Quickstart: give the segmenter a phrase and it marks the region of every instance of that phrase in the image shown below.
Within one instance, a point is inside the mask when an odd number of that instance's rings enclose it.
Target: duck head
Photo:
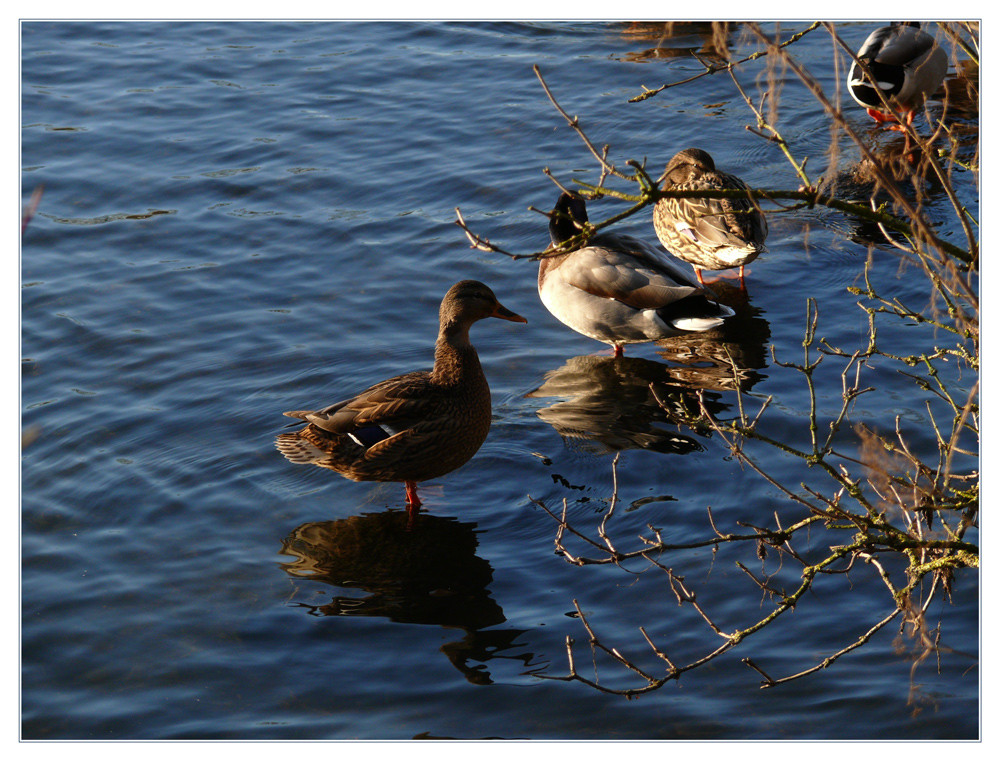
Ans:
[[[489,287],[481,282],[473,280],[464,280],[452,286],[446,294],[441,304],[439,316],[442,328],[449,326],[460,326],[466,329],[474,322],[489,317],[494,317],[514,322],[527,323],[526,319],[503,306]]]
[[[713,159],[706,151],[696,148],[688,148],[679,152],[669,161],[663,174],[658,181],[658,183],[666,180],[668,186],[681,184],[695,179],[706,173],[717,171]]]

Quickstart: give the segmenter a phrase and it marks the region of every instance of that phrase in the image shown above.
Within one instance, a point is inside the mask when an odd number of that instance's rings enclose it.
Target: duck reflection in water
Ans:
[[[601,454],[629,449],[646,449],[663,453],[684,454],[702,449],[702,445],[682,428],[707,436],[708,428],[697,424],[699,405],[694,394],[672,382],[663,364],[640,358],[587,355],[572,358],[563,366],[546,374],[544,383],[526,396],[536,398],[562,398],[558,402],[538,410],[538,416],[553,426],[562,437],[574,441],[586,450]],[[705,399],[706,406],[717,411],[726,408],[715,399]]]
[[[713,418],[723,415],[730,405],[722,400],[721,392],[747,391],[762,377],[756,370],[766,366],[766,344],[770,336],[768,324],[748,302],[744,291],[738,304],[740,289],[735,285],[714,282],[712,287],[729,292],[721,294],[737,313],[720,328],[700,333],[682,335],[656,341],[659,352],[670,364],[634,357],[581,356],[570,359],[563,366],[547,373],[543,385],[526,395],[530,398],[560,398],[557,402],[537,411],[538,416],[553,426],[561,436],[590,451],[601,454],[629,449],[646,449],[663,453],[684,454],[704,449],[697,437],[709,438],[712,425],[702,418],[701,404]]]
[[[281,554],[295,558],[282,566],[291,577],[366,591],[367,596],[336,595],[326,604],[295,603],[315,616],[362,616],[383,617],[398,623],[434,625],[464,630],[467,636],[440,649],[471,683],[488,685],[492,681],[484,663],[493,658],[514,658],[528,668],[533,654],[501,655],[517,646],[514,641],[522,630],[480,631],[506,622],[501,607],[492,599],[487,589],[493,578],[490,564],[475,554],[478,543],[475,524],[423,513],[418,516],[419,530],[411,530],[406,512],[391,510],[332,521],[312,522],[301,525],[282,541]]]
[[[919,161],[914,161],[915,155],[902,136],[887,137],[879,132],[877,126],[872,128],[871,139],[867,146],[870,155],[848,165],[837,174],[837,188],[844,199],[865,205],[871,204],[894,203],[894,195],[899,194],[916,204],[930,204],[946,200],[949,190],[941,180],[948,172],[940,155],[933,151],[921,153]],[[911,244],[904,234],[880,226],[877,222],[850,215],[847,219],[849,226],[848,239],[862,246],[885,245],[888,240],[906,248]],[[970,125],[954,120],[950,126],[957,152],[954,156],[958,161],[973,161],[979,146],[978,124]]]
[[[655,47],[624,53],[617,57],[626,61],[641,62],[656,59],[679,58],[693,58],[703,63],[715,63],[722,66],[730,61],[730,37],[736,24],[723,21],[700,22],[696,21],[641,21],[627,23],[621,30],[622,37],[630,43],[639,42],[653,42]]]
[[[714,280],[711,286],[722,302],[730,306],[736,312],[722,327],[703,333],[673,336],[657,342],[657,353],[672,364],[667,372],[676,383],[691,390],[734,391],[748,392],[763,376],[759,371],[767,367],[768,347],[771,335],[768,321],[761,316],[761,310],[750,303],[746,291],[733,282]]]

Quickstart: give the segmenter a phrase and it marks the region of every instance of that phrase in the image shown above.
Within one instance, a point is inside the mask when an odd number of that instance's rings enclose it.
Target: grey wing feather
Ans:
[[[561,276],[566,283],[594,295],[613,299],[637,308],[656,308],[683,298],[700,290],[687,273],[663,252],[662,254],[641,240],[624,235],[594,237],[587,248],[575,252],[560,268]]]

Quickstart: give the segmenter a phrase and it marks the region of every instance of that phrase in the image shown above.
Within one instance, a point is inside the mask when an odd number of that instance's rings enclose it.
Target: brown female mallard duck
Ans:
[[[305,421],[305,428],[277,436],[276,447],[291,462],[328,468],[355,481],[397,481],[405,483],[408,510],[412,518],[420,507],[415,484],[450,473],[468,461],[485,441],[492,420],[490,391],[475,349],[468,338],[471,324],[488,316],[523,323],[527,320],[502,306],[490,288],[478,281],[465,280],[451,287],[441,303],[439,328],[433,370],[406,373],[378,383],[358,395],[316,411],[290,411],[283,414]]]
[[[878,122],[898,122],[896,114],[902,114],[907,124],[912,123],[915,109],[942,84],[948,69],[948,56],[931,35],[921,30],[916,22],[896,22],[871,33],[857,53],[857,59],[865,64],[871,74],[871,80],[856,62],[852,64],[848,76],[848,90],[855,101],[866,108],[869,115]]]
[[[612,346],[616,357],[622,356],[624,344],[654,341],[687,332],[705,331],[722,325],[724,320],[734,314],[733,310],[719,303],[661,248],[629,235],[602,231],[588,240],[586,245],[573,251],[547,255],[539,260],[538,290],[541,301],[556,318],[577,332]],[[585,200],[574,194],[562,193],[551,215],[549,227],[552,244],[558,246],[573,237],[588,221]]]
[[[740,285],[744,286],[744,267],[766,249],[764,243],[768,231],[766,219],[750,196],[743,198],[661,198],[654,207],[654,228],[661,243],[679,259],[693,265],[699,282],[704,285],[701,269],[718,270],[739,267]],[[748,186],[736,176],[717,170],[711,156],[703,150],[690,148],[679,152],[670,160],[661,178],[664,190],[747,190]]]

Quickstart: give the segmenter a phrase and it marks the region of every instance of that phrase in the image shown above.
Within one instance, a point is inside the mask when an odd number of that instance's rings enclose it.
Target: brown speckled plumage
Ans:
[[[666,198],[659,200],[654,208],[654,227],[661,243],[676,257],[694,266],[698,279],[703,282],[701,269],[718,270],[740,267],[741,283],[743,278],[743,267],[765,250],[764,242],[768,231],[764,215],[749,197],[735,198]],[[736,176],[717,170],[711,155],[699,149],[685,149],[674,156],[668,164],[663,177],[663,190],[745,190],[749,187]]]
[[[474,322],[490,316],[517,322],[527,321],[499,304],[491,289],[476,281],[463,281],[450,288],[440,307],[440,326],[433,370],[407,373],[379,382],[358,395],[316,411],[295,411],[283,413],[307,423],[301,430],[277,436],[276,448],[291,462],[328,468],[356,481],[401,481],[407,484],[407,500],[411,507],[419,507],[414,484],[445,475],[468,461],[485,441],[491,422],[491,395],[476,352],[469,339],[469,328]]]

